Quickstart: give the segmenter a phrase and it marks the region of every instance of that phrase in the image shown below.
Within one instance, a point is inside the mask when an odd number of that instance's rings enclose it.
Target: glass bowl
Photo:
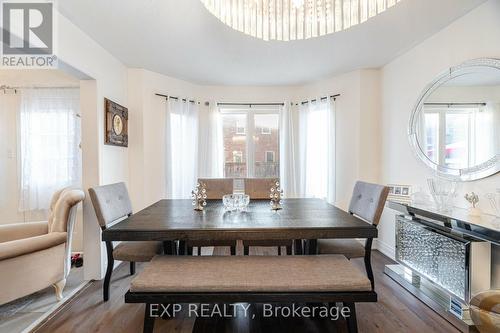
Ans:
[[[236,210],[238,211],[245,210],[247,207],[250,201],[250,196],[245,194],[228,194],[223,196],[223,202],[224,208],[228,211],[232,211]]]

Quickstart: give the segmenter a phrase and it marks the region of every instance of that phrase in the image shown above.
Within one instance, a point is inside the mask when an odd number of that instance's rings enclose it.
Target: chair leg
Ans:
[[[371,263],[371,249],[372,239],[367,239],[366,242],[365,247],[365,251],[364,262],[367,275],[371,283],[372,290],[374,290],[374,277],[372,268]]]
[[[154,328],[155,318],[151,316],[150,309],[150,304],[146,304],[145,309],[144,322],[143,329],[143,333],[153,333]]]
[[[186,242],[184,241],[179,241],[178,244],[178,255],[185,255],[186,251]]]
[[[107,257],[107,268],[103,286],[103,301],[105,302],[109,300],[109,288],[113,269],[114,263],[113,252],[113,248],[112,243],[108,241],[107,243],[106,241]]]
[[[357,326],[356,311],[355,307],[355,303],[344,303],[345,306],[349,307],[350,311],[350,315],[347,319],[346,317],[347,322],[347,326],[348,330],[349,333],[357,333],[358,331]]]
[[[65,286],[66,282],[66,279],[63,279],[53,284],[53,288],[54,286],[57,301],[61,301],[63,298],[63,290]]]
[[[237,255],[236,254],[236,246],[231,246],[230,249],[230,254],[233,256]]]
[[[303,247],[302,240],[300,239],[296,239],[298,240],[293,240],[293,244],[294,250],[295,255],[302,255],[303,253]]]
[[[244,246],[244,255],[249,255],[249,246]]]
[[[135,262],[130,262],[130,275],[134,275],[135,273],[135,269],[136,267]]]

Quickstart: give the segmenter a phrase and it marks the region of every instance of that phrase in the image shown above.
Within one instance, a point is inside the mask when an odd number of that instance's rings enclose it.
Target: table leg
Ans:
[[[317,239],[308,239],[310,240],[306,240],[306,248],[305,253],[309,255],[315,255],[318,253],[317,248]]]
[[[187,251],[186,241],[184,241],[180,240],[179,243],[178,255],[185,255]]]
[[[167,255],[172,255],[176,254],[175,243],[175,241],[163,241],[163,246],[164,254]]]
[[[302,239],[295,239],[297,240],[293,240],[294,254],[297,255],[302,255],[304,254],[303,241]]]

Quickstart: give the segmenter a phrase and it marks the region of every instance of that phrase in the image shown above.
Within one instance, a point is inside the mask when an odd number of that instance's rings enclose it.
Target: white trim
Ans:
[[[382,253],[388,257],[393,260],[395,260],[395,248],[382,241],[379,239],[374,239],[373,246],[373,248],[371,249],[377,250]]]

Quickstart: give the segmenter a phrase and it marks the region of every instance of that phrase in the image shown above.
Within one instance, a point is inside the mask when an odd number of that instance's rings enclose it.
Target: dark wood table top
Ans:
[[[194,240],[224,240],[305,239],[348,238],[377,238],[377,228],[320,199],[283,199],[283,210],[272,211],[268,200],[252,200],[246,212],[226,212],[220,200],[208,201],[205,210],[201,212],[194,211],[190,199],[162,200],[138,212],[103,231],[102,238],[105,241]]]

